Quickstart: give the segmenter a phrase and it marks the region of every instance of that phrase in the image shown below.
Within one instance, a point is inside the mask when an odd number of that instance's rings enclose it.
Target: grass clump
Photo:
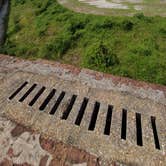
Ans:
[[[57,59],[62,57],[65,52],[69,49],[72,42],[72,38],[71,34],[61,33],[63,34],[61,34],[54,39],[44,46],[40,53],[43,58],[50,59]]]
[[[98,41],[100,42],[97,42],[93,44],[88,48],[87,49],[87,50],[84,57],[84,61],[83,61],[85,66],[93,69],[95,68],[97,69],[99,68],[104,71],[109,70],[107,69],[115,65],[119,64],[119,60],[116,54],[112,52],[112,50],[102,42]]]

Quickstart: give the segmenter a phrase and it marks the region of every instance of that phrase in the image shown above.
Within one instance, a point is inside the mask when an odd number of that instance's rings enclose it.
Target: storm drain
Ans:
[[[45,98],[44,99],[38,109],[38,111],[45,112],[46,107],[47,107],[50,102],[53,104],[48,112],[51,115],[57,115],[55,114],[59,106],[62,102],[67,92],[63,91],[61,91],[61,92],[57,98],[56,101],[52,102],[54,96],[55,96],[57,89],[52,89],[48,95],[43,97]],[[135,112],[135,126],[132,127],[135,128],[135,132],[136,140],[135,144],[139,146],[144,146],[143,134],[142,132],[143,128],[142,123],[142,117],[145,116],[138,112]],[[112,118],[114,115],[114,107],[111,103],[105,107],[107,107],[107,108],[103,130],[101,134],[108,136],[110,135],[112,126]],[[88,122],[88,126],[87,130],[92,131],[94,131],[98,120],[98,115],[100,111],[100,107],[101,103],[100,101],[96,101],[93,105],[93,109],[91,111],[91,115]],[[89,101],[89,98],[85,96],[82,100],[80,107],[75,113],[76,115],[75,119],[73,121],[73,125],[80,126],[82,122],[82,120],[86,112]],[[130,111],[122,108],[121,117],[118,119],[121,119],[121,134],[119,135],[120,139],[125,140],[127,141],[129,132],[127,124],[128,120],[128,114]],[[149,116],[151,124],[153,138],[154,142],[154,146],[157,150],[161,149],[157,126],[156,124],[157,118],[154,116]],[[72,94],[68,103],[63,111],[61,116],[60,117],[61,120],[67,120],[70,114],[73,110],[72,109],[75,104],[76,100],[77,102],[78,95],[74,94]],[[37,101],[43,94],[44,92],[47,88],[43,85],[30,100],[28,104],[29,107],[33,107]],[[29,95],[37,88],[38,84],[34,84],[30,85],[30,88],[26,90],[26,92],[19,98],[18,102],[22,103],[23,102],[24,102]],[[22,83],[9,97],[9,100],[13,100],[16,96],[20,94],[23,89],[29,84],[27,80],[26,82]]]

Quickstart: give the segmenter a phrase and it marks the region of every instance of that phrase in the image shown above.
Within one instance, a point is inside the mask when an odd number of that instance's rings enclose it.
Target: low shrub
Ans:
[[[62,33],[62,34],[58,36],[54,39],[50,41],[50,42],[45,45],[45,47],[41,50],[41,54],[43,54],[45,58],[49,59],[53,59],[60,58],[70,47],[72,42],[72,38],[71,34]]]
[[[148,17],[146,16],[142,13],[136,13],[134,16],[135,18],[141,21],[148,22],[146,23],[151,23],[153,21],[153,17]]]
[[[47,8],[52,5],[53,1],[54,0],[41,0],[43,1],[39,4],[41,5],[38,5],[38,10],[36,10],[36,15],[39,15],[48,10],[47,9]]]
[[[89,19],[87,17],[79,18],[80,17],[76,18],[78,17],[71,19],[69,23],[68,21],[67,28],[67,30],[73,34],[77,31],[81,29],[84,29],[89,21]]]
[[[165,35],[166,37],[166,28],[160,28],[159,31],[159,33]]]
[[[122,26],[123,30],[127,31],[131,31],[133,29],[134,23],[132,21],[128,20],[124,20],[122,23]]]
[[[95,19],[90,23],[89,28],[92,30],[97,32],[101,30],[110,30],[117,25],[115,21],[114,21],[110,18],[102,18],[99,20]]]
[[[26,0],[15,0],[14,4],[15,2],[15,5],[21,4],[22,6],[24,4]]]
[[[119,64],[119,60],[116,54],[112,52],[112,50],[107,46],[101,42],[99,41],[97,41],[97,42],[91,45],[87,50],[84,56],[84,62],[85,66],[99,68],[101,68],[105,70],[105,69],[115,65]]]
[[[140,56],[151,56],[152,54],[152,50],[146,46],[142,45],[138,45],[140,46],[137,46],[134,48],[132,50],[133,53]]]

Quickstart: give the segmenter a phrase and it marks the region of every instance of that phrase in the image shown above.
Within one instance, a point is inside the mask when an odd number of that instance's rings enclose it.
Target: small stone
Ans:
[[[74,164],[71,166],[87,166],[87,163],[81,163],[79,164]]]
[[[10,147],[7,153],[7,155],[11,158],[14,156],[13,151],[12,147],[11,149]]]
[[[25,128],[22,126],[21,125],[17,125],[11,132],[11,134],[13,137],[17,137],[20,136],[24,131],[25,133]]]
[[[47,139],[40,137],[40,144],[42,148],[43,149],[51,153],[55,152],[54,151],[55,147],[54,141],[53,141],[49,139]]]
[[[46,155],[42,158],[41,158],[39,166],[46,166],[47,162],[49,156],[47,155]]]
[[[5,158],[1,163],[0,161],[0,166],[13,166],[12,161],[9,160]]]

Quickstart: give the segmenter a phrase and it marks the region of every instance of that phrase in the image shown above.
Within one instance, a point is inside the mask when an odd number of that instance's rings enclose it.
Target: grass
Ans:
[[[32,59],[43,58],[73,64],[77,66],[86,67],[92,69],[117,75],[124,76],[140,80],[166,85],[166,18],[158,16],[152,17],[147,17],[142,14],[137,14],[133,17],[119,16],[104,16],[76,13],[59,5],[56,0],[11,0],[11,7],[8,32],[7,35],[7,40],[3,48],[0,48],[0,52],[3,53]]]

